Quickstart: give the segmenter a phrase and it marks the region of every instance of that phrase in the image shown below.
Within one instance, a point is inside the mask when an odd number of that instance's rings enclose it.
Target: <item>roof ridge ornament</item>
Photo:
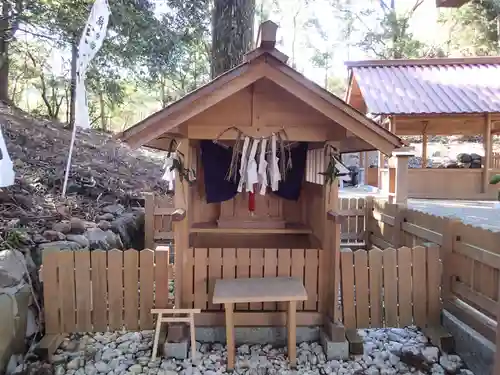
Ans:
[[[265,20],[267,21],[262,22],[259,28],[257,36],[257,41],[256,45],[262,49],[271,50],[275,48],[276,42],[276,36],[278,28],[277,24],[270,20]]]
[[[276,49],[276,46],[278,25],[274,22],[270,20],[266,20],[260,24],[258,31],[256,44],[256,48],[246,53],[244,57],[244,61],[247,62],[255,59],[265,53],[267,53],[271,55],[283,63],[286,63],[288,60],[288,56],[280,51]]]

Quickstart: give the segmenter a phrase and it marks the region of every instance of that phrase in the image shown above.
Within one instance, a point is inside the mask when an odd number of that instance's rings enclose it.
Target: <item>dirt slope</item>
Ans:
[[[6,140],[9,153],[14,163],[16,175],[16,184],[6,189],[0,189],[0,234],[9,226],[23,226],[35,231],[51,226],[54,221],[67,217],[75,216],[92,221],[99,208],[105,205],[118,202],[128,206],[140,205],[139,197],[143,191],[154,191],[158,193],[166,193],[166,184],[161,180],[163,163],[165,153],[142,149],[133,151],[127,145],[114,140],[111,135],[94,131],[78,129],[72,164],[72,171],[69,181],[68,196],[65,200],[60,197],[71,136],[71,132],[61,124],[35,119],[19,109],[0,105],[0,120]]]

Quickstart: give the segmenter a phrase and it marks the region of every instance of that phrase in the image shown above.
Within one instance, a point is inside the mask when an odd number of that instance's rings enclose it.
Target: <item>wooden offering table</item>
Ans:
[[[235,358],[234,325],[233,313],[235,303],[270,302],[288,302],[288,316],[287,320],[288,336],[288,354],[291,367],[296,365],[296,301],[307,301],[307,294],[303,284],[299,278],[289,277],[279,277],[275,278],[259,278],[225,279],[216,280],[213,297],[213,304],[224,304],[225,310],[227,350],[228,352],[227,369],[233,369]]]

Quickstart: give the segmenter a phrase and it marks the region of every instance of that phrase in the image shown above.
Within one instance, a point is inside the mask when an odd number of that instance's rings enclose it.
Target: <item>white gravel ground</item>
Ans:
[[[476,201],[454,200],[436,200],[414,199],[408,199],[408,207],[419,211],[438,216],[451,217],[458,219],[468,224],[496,232],[500,232],[500,209],[494,201]],[[375,191],[373,187],[367,186],[362,186],[358,188],[347,187],[339,191],[339,196],[344,197],[363,197],[369,195],[376,197],[383,197],[379,192]]]
[[[297,375],[350,374],[355,375],[442,374],[469,375],[474,374],[465,368],[460,358],[456,355],[441,354],[438,348],[430,345],[426,337],[413,326],[402,329],[372,329],[358,331],[364,340],[364,354],[354,357],[346,361],[326,361],[322,347],[317,343],[301,343],[297,349],[297,369],[289,369],[285,348],[275,348],[270,345],[242,345],[237,348],[237,356],[234,374],[259,375]],[[155,362],[150,361],[153,335],[152,330],[141,332],[113,332],[101,334],[75,335],[68,337],[53,357],[53,368],[48,364],[33,362],[32,366],[47,370],[56,375],[117,375],[121,374],[150,375],[218,375],[227,374],[226,367],[227,352],[222,344],[197,344],[198,354],[196,364],[192,365],[191,360],[179,360],[159,358]],[[24,369],[18,368],[18,374]]]

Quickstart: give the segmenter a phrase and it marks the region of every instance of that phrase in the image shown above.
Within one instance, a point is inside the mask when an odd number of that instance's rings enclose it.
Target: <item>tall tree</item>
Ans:
[[[446,43],[450,53],[468,56],[485,55],[498,55],[500,52],[499,38],[500,34],[500,0],[483,0],[470,2],[460,8],[441,11],[438,22],[448,29],[448,39]]]
[[[162,106],[164,107],[174,100],[203,83],[209,78],[210,64],[210,21],[209,0],[191,0],[187,2],[180,0],[168,0],[170,12],[165,13],[160,20],[160,26],[151,37],[158,42],[151,43],[145,57],[148,74],[145,81],[157,89]]]
[[[123,69],[131,69],[139,65],[151,40],[151,30],[157,30],[158,22],[154,15],[154,4],[149,0],[123,0],[119,2],[110,2],[111,14],[108,29],[108,35],[99,54],[107,62],[107,66],[117,66]],[[73,126],[75,117],[75,93],[77,73],[78,44],[92,5],[93,0],[41,0],[44,4],[43,10],[37,20],[38,24],[43,27],[56,37],[62,48],[69,47],[71,51],[70,121],[68,125]]]
[[[362,37],[353,44],[377,58],[384,59],[394,59],[423,57],[428,56],[429,51],[434,51],[425,44],[416,38],[410,30],[410,22],[418,8],[422,5],[424,0],[414,0],[412,5],[405,13],[398,13],[395,7],[394,0],[389,2],[381,0],[378,7],[373,7],[367,6],[360,9],[359,5],[349,0],[332,0],[332,3],[337,10],[341,14],[341,18],[347,21],[345,32],[346,36],[352,36],[357,34]]]
[[[216,77],[237,65],[243,61],[244,54],[251,50],[253,46],[254,34],[255,0],[214,0],[212,16],[212,55],[211,74],[212,78]]]
[[[39,12],[41,7],[38,1],[34,0],[1,0],[0,33],[0,101],[9,101],[9,63],[10,45],[14,40],[17,33],[22,25],[29,25],[31,18]]]

